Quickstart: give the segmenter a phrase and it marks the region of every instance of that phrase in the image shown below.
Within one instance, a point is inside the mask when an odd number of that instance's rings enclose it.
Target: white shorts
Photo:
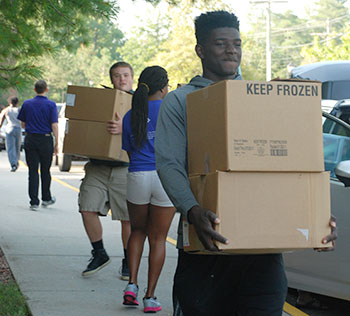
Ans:
[[[140,205],[151,204],[156,206],[165,207],[174,207],[164,190],[156,170],[152,171],[148,171],[130,172],[127,175],[127,200],[134,204]]]

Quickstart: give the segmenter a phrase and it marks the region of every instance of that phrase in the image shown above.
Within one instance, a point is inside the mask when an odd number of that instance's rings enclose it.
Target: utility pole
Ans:
[[[330,42],[329,38],[330,36],[330,20],[328,17],[326,20],[326,35],[327,33],[326,37],[327,35],[326,40],[326,45],[329,46]]]
[[[271,42],[271,4],[274,3],[288,3],[288,0],[251,0],[250,3],[253,4],[260,4],[262,3],[267,5],[266,8],[266,81],[270,81],[272,76],[271,69],[271,57],[272,53]]]
[[[271,44],[271,0],[267,0],[266,19],[266,81],[270,81],[271,79],[271,57],[272,53]]]

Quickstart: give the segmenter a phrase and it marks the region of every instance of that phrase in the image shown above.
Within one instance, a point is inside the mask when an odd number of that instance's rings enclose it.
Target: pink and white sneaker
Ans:
[[[139,302],[137,300],[138,290],[139,290],[137,285],[132,283],[129,283],[126,287],[124,291],[123,301],[123,305],[130,306],[138,306],[139,304]]]
[[[158,302],[156,297],[152,298],[153,297],[145,298],[147,297],[143,298],[144,309],[144,313],[155,313],[162,310],[161,304]]]

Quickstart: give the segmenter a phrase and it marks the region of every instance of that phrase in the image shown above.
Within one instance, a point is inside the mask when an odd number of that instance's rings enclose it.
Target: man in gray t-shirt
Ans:
[[[196,18],[195,25],[197,42],[196,52],[202,63],[203,75],[194,77],[189,84],[169,93],[162,103],[158,119],[155,141],[156,159],[157,169],[164,188],[173,203],[184,219],[193,224],[199,238],[206,249],[212,251],[218,250],[213,241],[228,243],[225,237],[220,235],[213,229],[213,225],[219,224],[219,220],[212,211],[202,208],[195,199],[191,191],[187,174],[187,132],[186,109],[186,95],[191,92],[207,86],[215,82],[228,79],[237,80],[241,79],[238,71],[241,59],[241,42],[239,30],[239,23],[235,15],[224,11],[216,11],[203,14]],[[183,251],[181,220],[180,222],[178,241],[179,254],[173,289],[174,307],[174,315],[193,315],[210,316],[215,315],[266,316],[281,316],[287,289],[287,283],[282,256],[281,254],[256,255],[204,255],[188,254]],[[324,243],[330,242],[336,238],[334,221],[332,221],[333,233],[324,238]]]

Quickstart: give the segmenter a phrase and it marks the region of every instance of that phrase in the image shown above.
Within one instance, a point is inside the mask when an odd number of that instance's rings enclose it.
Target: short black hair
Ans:
[[[47,88],[47,84],[46,81],[42,80],[38,80],[35,84],[35,91],[39,94],[43,93],[45,92]]]
[[[14,106],[18,106],[17,105],[19,101],[17,97],[13,97],[10,99],[10,103]]]
[[[117,62],[112,65],[109,70],[110,79],[112,82],[112,73],[113,69],[117,68],[118,67],[128,67],[131,71],[132,77],[134,76],[134,72],[132,67],[129,63],[122,61],[118,62]]]
[[[237,29],[239,32],[239,20],[235,14],[224,11],[214,11],[203,13],[199,16],[195,18],[195,33],[197,41],[197,44],[204,44],[207,39],[210,35],[211,31],[217,28],[228,27]]]

